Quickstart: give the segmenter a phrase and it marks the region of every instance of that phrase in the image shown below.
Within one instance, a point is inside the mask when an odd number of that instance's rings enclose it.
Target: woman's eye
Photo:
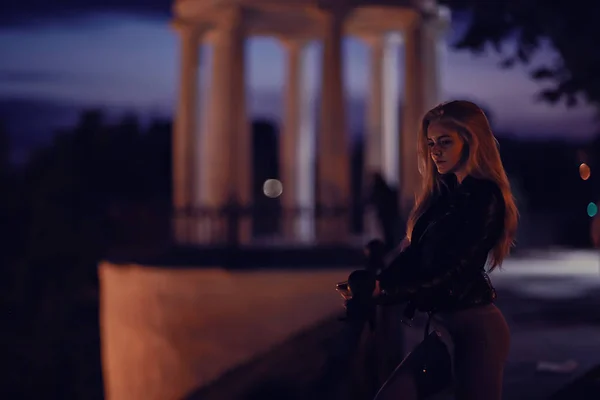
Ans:
[[[452,143],[452,141],[448,140],[446,141],[442,141],[441,144],[442,146],[446,147],[451,145]]]
[[[428,142],[427,146],[428,144],[428,147],[433,147],[434,145],[434,143],[432,142]]]

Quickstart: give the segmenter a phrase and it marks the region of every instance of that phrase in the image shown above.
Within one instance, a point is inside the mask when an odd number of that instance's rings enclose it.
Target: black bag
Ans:
[[[410,352],[396,369],[390,378],[392,380],[395,375],[404,373],[407,370],[414,377],[417,388],[418,398],[425,399],[450,388],[452,384],[452,363],[450,354],[446,345],[440,338],[440,333],[436,331],[429,332],[431,314],[430,314],[425,328],[423,341]]]

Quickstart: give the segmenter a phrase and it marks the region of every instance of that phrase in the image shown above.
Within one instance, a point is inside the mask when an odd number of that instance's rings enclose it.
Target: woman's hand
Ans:
[[[380,285],[378,280],[376,280],[375,283],[375,288],[373,292],[373,297],[379,297],[381,294],[381,290]]]

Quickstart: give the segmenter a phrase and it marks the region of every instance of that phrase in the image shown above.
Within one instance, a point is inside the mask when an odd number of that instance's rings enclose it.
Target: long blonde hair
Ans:
[[[416,198],[415,204],[410,214],[407,224],[407,236],[410,240],[413,229],[417,221],[430,206],[440,192],[442,183],[441,176],[438,172],[429,154],[427,142],[427,132],[429,125],[433,122],[441,123],[447,128],[455,130],[464,141],[463,160],[466,174],[476,178],[489,180],[497,184],[502,194],[505,204],[504,229],[500,238],[490,253],[489,264],[490,271],[501,265],[514,243],[518,221],[518,211],[511,191],[510,184],[502,163],[498,148],[498,143],[493,134],[487,118],[482,109],[472,102],[461,100],[457,100],[439,105],[426,113],[420,126],[418,141],[418,148],[419,170],[422,176],[422,187]]]

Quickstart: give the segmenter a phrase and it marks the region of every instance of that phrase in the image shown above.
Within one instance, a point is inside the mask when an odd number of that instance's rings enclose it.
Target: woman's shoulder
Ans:
[[[503,202],[503,197],[502,192],[497,183],[488,179],[484,179],[468,176],[463,182],[464,193],[474,200],[479,202],[492,203],[499,202],[497,201]]]
[[[500,188],[497,183],[491,180],[483,178],[468,176],[463,181],[463,186],[472,192],[475,191],[483,193],[492,193],[496,194],[501,192]]]

